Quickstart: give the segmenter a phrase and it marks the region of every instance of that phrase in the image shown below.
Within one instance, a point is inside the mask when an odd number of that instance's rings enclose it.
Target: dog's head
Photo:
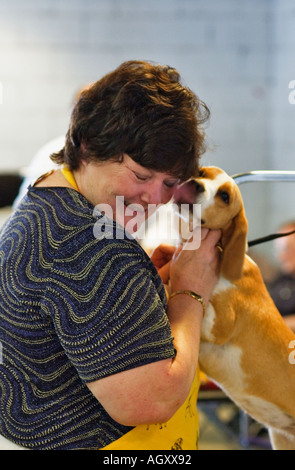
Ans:
[[[237,185],[232,178],[227,175],[223,170],[215,167],[205,167],[200,170],[199,176],[191,180],[179,187],[175,194],[174,199],[177,204],[201,204],[202,217],[201,221],[202,227],[212,229],[220,229],[222,232],[221,242],[223,249],[221,265],[221,274],[228,279],[232,281],[239,279],[242,274],[243,264],[247,246],[247,221],[240,191]]]

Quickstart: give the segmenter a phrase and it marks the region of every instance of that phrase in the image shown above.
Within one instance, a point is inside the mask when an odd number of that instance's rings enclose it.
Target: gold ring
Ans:
[[[222,252],[224,251],[221,245],[219,244],[217,244],[216,247],[220,252],[220,253],[224,253]]]

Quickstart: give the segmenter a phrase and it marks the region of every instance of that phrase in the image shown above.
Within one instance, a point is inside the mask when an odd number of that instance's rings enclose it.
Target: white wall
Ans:
[[[170,64],[178,68],[185,81],[211,108],[212,115],[207,134],[211,149],[204,159],[204,164],[218,164],[231,174],[257,169],[294,169],[293,149],[295,136],[293,130],[295,107],[288,102],[288,82],[295,78],[294,44],[295,40],[295,5],[293,0],[52,0],[0,0],[0,81],[3,87],[3,102],[0,106],[0,171],[16,169],[27,165],[39,147],[50,139],[66,132],[73,97],[81,85],[94,81],[123,61],[131,58],[152,60]],[[266,186],[261,189],[252,187],[243,189],[252,235],[259,235],[275,224],[272,206],[270,211],[273,190]],[[276,197],[276,214],[283,215]],[[289,193],[289,203],[293,199]],[[285,212],[293,209],[293,204]]]
[[[273,63],[271,79],[272,83],[271,105],[270,109],[271,119],[271,125],[269,133],[269,141],[270,145],[269,158],[269,163],[272,168],[284,170],[295,170],[295,104],[290,103],[290,93],[294,93],[294,89],[289,89],[289,82],[295,80],[295,4],[293,0],[279,0],[274,3],[273,13],[275,20],[271,45],[273,52]],[[273,184],[270,196],[270,206],[272,210],[270,217],[272,221],[279,224],[283,222],[287,219],[295,219],[295,183],[290,183],[286,184]]]

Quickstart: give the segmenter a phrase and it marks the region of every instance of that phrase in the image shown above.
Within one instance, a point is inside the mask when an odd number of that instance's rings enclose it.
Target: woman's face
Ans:
[[[95,206],[103,204],[109,206],[112,212],[114,219],[126,228],[126,224],[131,221],[135,217],[142,222],[147,219],[156,208],[156,205],[167,203],[172,197],[177,187],[179,180],[167,173],[163,173],[148,169],[135,162],[125,153],[122,161],[88,162],[83,161],[79,169],[74,173],[80,192]]]

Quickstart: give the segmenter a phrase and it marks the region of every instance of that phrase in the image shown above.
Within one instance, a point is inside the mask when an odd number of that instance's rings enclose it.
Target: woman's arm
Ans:
[[[123,425],[131,426],[168,421],[186,399],[196,370],[199,344],[199,334],[202,316],[202,306],[196,301],[188,297],[180,296],[169,301],[169,318],[173,318],[171,327],[177,354],[175,359],[166,359],[116,374],[87,384],[91,391],[112,418]],[[178,308],[183,311],[181,322],[176,319],[179,315]]]
[[[168,421],[186,399],[193,381],[197,369],[200,335],[203,312],[202,305],[197,301],[186,295],[178,295],[169,300],[167,312],[177,353],[175,358],[163,360],[112,375],[102,379],[87,384],[92,392],[113,419],[124,425],[131,426]],[[208,302],[212,290],[217,280],[218,252],[216,246],[221,234],[217,231],[203,232],[204,238],[198,250],[178,250],[171,262],[170,279],[172,291],[183,289],[193,290],[199,294]]]

